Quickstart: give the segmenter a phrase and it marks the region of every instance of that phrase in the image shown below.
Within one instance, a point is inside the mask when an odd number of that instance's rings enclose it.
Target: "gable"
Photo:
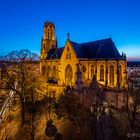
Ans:
[[[61,56],[61,60],[68,60],[72,61],[77,60],[77,57],[74,49],[73,46],[69,40],[66,42],[65,48],[64,46],[63,52]]]

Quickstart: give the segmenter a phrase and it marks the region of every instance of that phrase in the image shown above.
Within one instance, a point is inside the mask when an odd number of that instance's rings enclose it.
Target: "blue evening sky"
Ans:
[[[53,21],[55,24],[56,34],[58,41],[59,47],[64,46],[66,42],[67,37],[67,33],[70,32],[70,38],[71,40],[79,43],[84,42],[105,38],[111,37],[115,43],[120,52],[125,52],[128,58],[139,59],[140,61],[140,0],[0,0],[0,55],[4,55],[11,51],[19,49],[28,49],[39,54],[40,50],[41,39],[43,34],[43,25],[46,20]]]

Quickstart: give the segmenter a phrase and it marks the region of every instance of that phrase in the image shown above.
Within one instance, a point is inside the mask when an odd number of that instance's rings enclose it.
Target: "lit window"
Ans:
[[[94,72],[94,65],[91,65],[91,80],[93,78]]]
[[[122,81],[122,67],[123,66],[119,65],[119,82],[121,85]]]
[[[69,64],[66,66],[65,73],[65,79],[66,85],[71,85],[72,79],[73,77],[73,73],[72,68]]]
[[[114,65],[111,65],[110,68],[110,85],[113,86],[114,86]]]
[[[104,81],[104,66],[102,64],[100,67],[100,81]]]
[[[83,65],[82,69],[84,73],[85,71],[86,73],[86,67]]]

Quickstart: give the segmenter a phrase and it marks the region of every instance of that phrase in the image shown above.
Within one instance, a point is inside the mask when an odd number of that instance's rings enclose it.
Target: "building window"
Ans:
[[[100,67],[100,81],[104,81],[104,66],[102,64]]]
[[[110,68],[110,86],[114,86],[114,65],[111,65]]]
[[[66,55],[66,59],[71,59],[71,53],[67,53]]]
[[[65,72],[65,84],[71,86],[73,75],[72,67],[68,64],[66,67]]]
[[[51,38],[51,36],[49,32],[48,33],[48,37],[49,41]]]
[[[69,51],[69,45],[67,48],[66,59],[71,59],[71,53]]]
[[[86,73],[86,67],[83,65],[82,69],[84,73],[85,71]]]
[[[119,65],[119,80],[120,86],[122,83],[122,67],[123,66]]]
[[[93,78],[94,72],[94,65],[91,65],[91,80]]]
[[[71,59],[71,53],[68,53],[68,59]]]

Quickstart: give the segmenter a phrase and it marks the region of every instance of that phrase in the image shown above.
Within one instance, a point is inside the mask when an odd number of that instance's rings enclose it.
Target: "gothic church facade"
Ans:
[[[99,84],[100,85],[105,88],[126,88],[127,86],[127,63],[125,54],[120,55],[120,54],[111,38],[102,39],[100,40],[83,43],[79,43],[71,41],[68,34],[68,38],[64,47],[58,47],[57,42],[55,35],[55,28],[54,24],[50,22],[46,22],[44,25],[44,34],[42,39],[40,57],[40,69],[41,73],[46,79],[48,86],[50,86],[52,90],[59,91],[63,89],[63,88],[67,86],[76,87],[78,86],[83,87],[89,86],[92,80],[94,75],[95,75],[96,79]]]

